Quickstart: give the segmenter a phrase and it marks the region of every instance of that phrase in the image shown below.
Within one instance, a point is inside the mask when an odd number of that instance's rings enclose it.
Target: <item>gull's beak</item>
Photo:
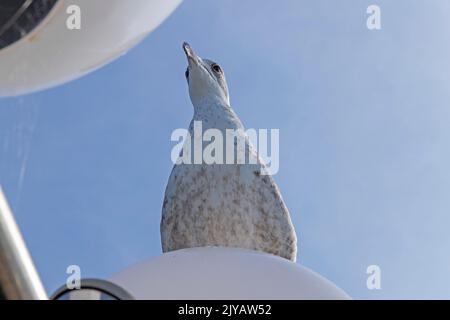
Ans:
[[[192,64],[199,65],[200,63],[199,58],[195,53],[191,47],[187,42],[184,42],[182,46],[188,60],[190,67]]]

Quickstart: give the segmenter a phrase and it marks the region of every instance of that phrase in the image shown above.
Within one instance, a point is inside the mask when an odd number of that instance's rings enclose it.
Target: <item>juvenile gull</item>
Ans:
[[[194,121],[202,121],[203,132],[211,128],[219,129],[226,138],[226,129],[242,129],[239,133],[245,142],[246,159],[253,158],[256,164],[224,164],[184,164],[175,164],[173,168],[166,188],[161,221],[161,238],[163,252],[186,248],[212,246],[233,247],[257,250],[277,255],[296,262],[297,248],[297,238],[290,216],[276,184],[270,175],[264,174],[266,169],[265,164],[261,161],[246,135],[242,124],[230,105],[227,85],[222,68],[215,62],[198,57],[186,42],[183,47],[188,60],[186,75],[191,100],[194,107],[194,115],[189,127],[190,136],[194,139]]]

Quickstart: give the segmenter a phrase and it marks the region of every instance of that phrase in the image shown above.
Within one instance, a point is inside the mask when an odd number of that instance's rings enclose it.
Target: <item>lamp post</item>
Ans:
[[[0,186],[0,297],[5,299],[16,300],[48,300],[46,292],[41,282],[25,243],[4,195]]]

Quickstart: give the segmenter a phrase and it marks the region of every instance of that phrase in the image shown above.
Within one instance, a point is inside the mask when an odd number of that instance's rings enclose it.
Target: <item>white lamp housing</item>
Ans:
[[[75,79],[100,67],[113,60],[135,45],[165,20],[179,4],[182,0],[58,0],[43,21],[24,37],[0,50],[0,96],[12,96],[31,92],[51,87]],[[80,10],[80,29],[73,29],[73,15],[77,13],[77,6]]]
[[[137,299],[179,299],[183,300],[194,299],[242,300],[247,299],[267,300],[288,299],[351,299],[345,292],[326,279],[314,272],[300,265],[277,256],[255,251],[231,248],[211,247],[178,250],[164,254],[133,266],[114,276],[111,280],[129,292]]]

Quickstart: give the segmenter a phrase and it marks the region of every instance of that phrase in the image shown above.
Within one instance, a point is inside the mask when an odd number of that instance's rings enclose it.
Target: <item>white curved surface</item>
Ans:
[[[230,248],[206,247],[179,250],[163,254],[159,256],[133,266],[113,276],[111,280],[126,289],[137,299],[250,299],[351,299],[346,293],[332,283],[316,273],[291,261],[269,254],[247,250]]]
[[[60,0],[42,23],[24,38],[0,51],[0,96],[12,96],[31,92],[51,87],[77,78],[100,67],[113,60],[135,45],[169,16],[176,7],[180,4],[181,0]],[[81,9],[81,30],[69,30],[66,26],[66,21],[69,16],[65,11],[69,5],[78,5]]]

